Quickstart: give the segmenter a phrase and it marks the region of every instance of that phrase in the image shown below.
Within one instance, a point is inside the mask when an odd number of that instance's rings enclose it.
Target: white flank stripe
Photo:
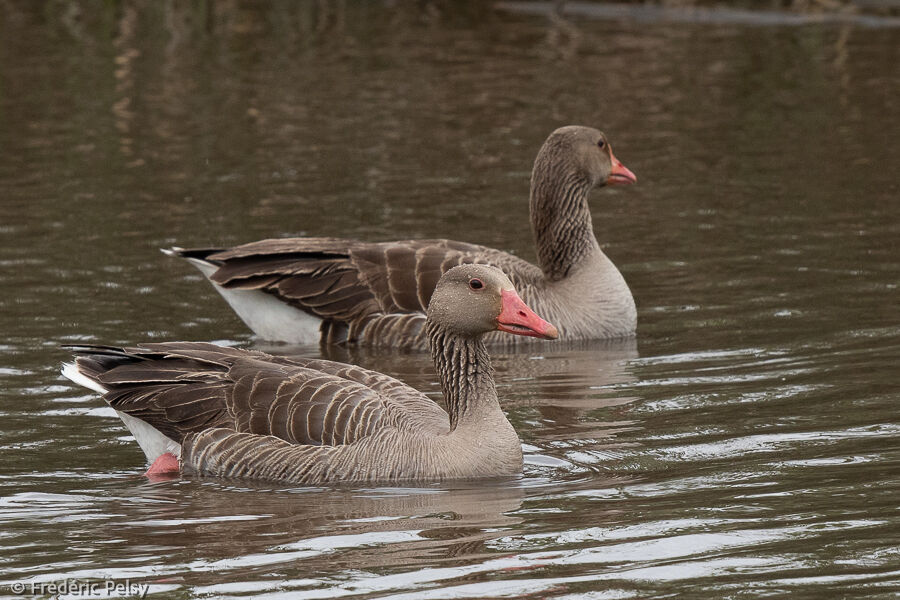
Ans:
[[[312,344],[319,342],[321,319],[303,312],[265,292],[257,290],[245,290],[227,289],[213,282],[209,281],[250,329],[259,337],[266,340],[286,342],[296,344]],[[199,259],[186,258],[208,278],[218,269],[216,265]]]

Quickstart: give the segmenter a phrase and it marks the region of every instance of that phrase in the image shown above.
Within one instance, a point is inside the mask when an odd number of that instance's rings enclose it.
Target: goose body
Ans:
[[[374,243],[336,238],[292,238],[263,240],[227,249],[166,249],[165,253],[184,258],[200,269],[249,327],[261,338],[294,343],[325,342],[426,350],[425,312],[438,279],[451,267],[462,264],[488,264],[504,270],[526,302],[557,325],[562,339],[593,339],[631,336],[637,327],[634,299],[621,273],[601,249],[594,234],[587,198],[593,187],[634,182],[636,177],[615,158],[604,135],[593,128],[570,126],[558,129],[547,138],[537,157],[532,174],[530,212],[538,259],[538,266],[502,251],[479,245],[443,239],[413,240]],[[489,334],[487,343],[510,343],[532,339]]]
[[[245,478],[304,484],[355,482],[430,481],[515,475],[522,470],[522,453],[517,434],[499,406],[483,335],[496,329],[523,336],[556,338],[556,329],[531,311],[520,299],[508,279],[497,268],[467,264],[450,270],[440,280],[429,307],[426,329],[448,410],[444,411],[427,396],[394,378],[355,366],[319,359],[292,359],[205,343],[181,342],[146,344],[135,347],[75,346],[76,362],[64,366],[63,375],[101,394],[121,416],[152,464],[150,472],[175,468],[185,474]]]

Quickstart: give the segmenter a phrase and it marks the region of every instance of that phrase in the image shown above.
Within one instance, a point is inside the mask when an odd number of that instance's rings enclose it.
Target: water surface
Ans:
[[[150,584],[151,597],[356,598],[620,598],[705,597],[890,598],[900,591],[900,424],[897,417],[900,353],[900,209],[897,174],[900,121],[900,31],[842,23],[783,26],[572,17],[566,21],[469,5],[455,9],[386,7],[365,3],[189,6],[125,2],[89,14],[67,5],[4,5],[0,22],[0,450],[0,584],[107,579]],[[640,314],[636,341],[545,345],[495,356],[502,405],[525,443],[526,472],[515,481],[372,489],[298,489],[216,480],[146,481],[141,452],[108,407],[58,375],[62,343],[209,340],[313,357],[320,349],[259,344],[191,267],[158,253],[159,246],[226,245],[283,235],[334,235],[380,241],[400,237],[449,237],[503,248],[533,259],[526,202],[531,162],[552,129],[574,122],[606,131],[619,158],[638,175],[639,185],[594,192],[593,209],[598,239],[632,286]],[[438,384],[425,355],[334,351],[327,354],[396,375],[439,399]]]

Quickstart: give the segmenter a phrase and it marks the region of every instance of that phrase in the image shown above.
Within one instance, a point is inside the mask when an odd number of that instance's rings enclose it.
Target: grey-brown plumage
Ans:
[[[130,348],[75,346],[77,374],[66,374],[83,385],[105,391],[104,397],[115,410],[142,421],[179,446],[182,473],[300,483],[417,481],[514,475],[522,469],[522,454],[518,437],[499,406],[483,335],[499,328],[518,334],[554,338],[557,331],[522,304],[507,277],[494,267],[465,265],[444,273],[430,303],[425,329],[450,414],[418,391],[391,377],[355,366],[318,359],[292,359],[204,343],[181,342],[146,344]]]
[[[615,159],[603,134],[592,128],[571,126],[558,129],[548,137],[537,156],[532,175],[530,212],[538,259],[538,266],[501,251],[478,245],[440,239],[371,243],[335,238],[304,238],[270,239],[226,249],[173,249],[166,252],[192,260],[226,296],[228,290],[259,290],[321,321],[320,338],[323,343],[343,343],[425,349],[424,312],[441,273],[456,265],[470,263],[495,265],[507,274],[528,304],[557,324],[563,339],[593,339],[633,335],[636,325],[636,312],[632,295],[620,272],[601,250],[594,235],[588,201],[589,192],[596,186],[634,182],[634,176]],[[266,306],[241,308],[231,303],[260,337],[298,342],[289,325],[263,328],[256,323],[272,321],[240,312],[266,311]],[[509,343],[530,338],[491,335],[486,341]]]

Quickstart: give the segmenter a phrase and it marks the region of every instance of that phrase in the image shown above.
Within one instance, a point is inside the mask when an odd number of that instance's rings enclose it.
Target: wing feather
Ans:
[[[357,367],[318,359],[291,359],[209,344],[175,342],[126,348],[99,347],[94,355],[90,346],[76,349],[78,367],[82,374],[99,382],[108,390],[104,397],[116,409],[145,421],[175,441],[181,442],[186,436],[217,428],[237,432],[274,437],[299,445],[344,445],[353,443],[386,427],[446,433],[449,427],[447,414],[426,396],[393,378]]]
[[[351,330],[360,331],[362,323],[373,318],[393,314],[424,313],[439,278],[448,269],[463,263],[489,263],[504,270],[519,289],[542,279],[540,269],[510,254],[482,246],[440,239],[369,243],[333,238],[288,238],[264,240],[220,251],[180,250],[182,256],[202,259],[219,267],[210,278],[225,288],[260,289],[304,311],[330,322],[345,323]],[[359,341],[339,327],[329,329],[329,341]],[[384,321],[382,327],[407,327],[407,322],[392,324]]]

